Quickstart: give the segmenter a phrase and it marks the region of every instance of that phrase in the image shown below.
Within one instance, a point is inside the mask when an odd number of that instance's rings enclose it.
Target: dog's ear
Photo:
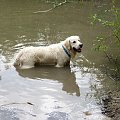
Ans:
[[[69,51],[71,47],[70,43],[70,40],[68,39],[67,38],[64,42],[64,45]]]

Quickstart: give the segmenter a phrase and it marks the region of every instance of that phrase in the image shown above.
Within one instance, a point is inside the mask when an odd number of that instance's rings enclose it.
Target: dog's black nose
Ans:
[[[80,46],[81,49],[83,46],[83,44],[78,45]]]

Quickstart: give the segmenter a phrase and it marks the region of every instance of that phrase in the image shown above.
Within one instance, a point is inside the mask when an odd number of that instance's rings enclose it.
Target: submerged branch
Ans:
[[[120,43],[120,39],[119,36],[115,35],[115,36]]]
[[[110,75],[109,73],[108,75],[106,71],[106,73],[109,78],[110,76],[110,79],[117,80],[115,79],[120,80],[120,68],[118,62],[119,64],[117,56],[116,58],[114,58],[110,55],[108,54],[104,51],[105,54],[107,58],[111,64],[115,65],[114,69],[112,69],[112,74]],[[111,71],[110,68],[109,70]],[[106,68],[106,70],[107,70],[107,69]]]
[[[56,8],[61,6],[69,2],[66,0],[65,1],[56,5],[54,5],[54,7],[47,10],[41,11],[32,12],[36,14],[37,13],[46,13],[55,9]]]
[[[109,61],[110,62],[111,62],[111,58],[112,59],[104,50],[104,52]]]

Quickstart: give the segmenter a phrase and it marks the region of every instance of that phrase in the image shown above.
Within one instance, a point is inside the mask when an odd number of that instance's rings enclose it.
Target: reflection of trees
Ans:
[[[2,75],[1,75],[4,70],[7,69],[5,65],[4,66],[4,62],[6,62],[6,60],[4,56],[0,55],[0,80],[2,80]]]
[[[87,100],[88,99],[93,98],[93,99],[95,98],[96,100],[100,100],[100,99],[103,94],[104,90],[102,84],[101,85],[102,79],[106,76],[102,76],[104,75],[98,70],[100,69],[93,67],[95,66],[91,64],[91,65],[86,65],[88,64],[90,63],[85,63],[85,61],[83,61],[85,65],[83,67],[82,65],[78,67],[78,64],[75,68],[75,65],[72,69],[71,67],[72,72],[74,72],[76,79],[76,81],[82,92],[81,91],[81,96],[83,93]]]
[[[41,66],[39,67],[38,67],[30,69],[23,70],[19,69],[16,69],[20,76],[25,77],[31,78],[34,79],[45,79],[56,80],[61,83],[63,84],[63,86],[62,90],[68,92],[66,93],[71,94],[75,93],[77,95],[75,96],[80,96],[80,91],[78,85],[76,84],[76,80],[74,75],[75,74],[71,73],[70,68],[66,67],[67,68],[57,68],[50,66]]]

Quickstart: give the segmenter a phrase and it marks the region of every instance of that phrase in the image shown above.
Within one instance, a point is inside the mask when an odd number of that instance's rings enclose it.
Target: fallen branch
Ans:
[[[35,105],[29,102],[23,103],[18,103],[12,102],[14,103],[9,103],[1,105],[0,106],[1,107],[3,107],[11,105],[13,105],[24,104],[33,105],[31,106]],[[29,112],[24,112],[34,117],[36,117],[36,115]]]
[[[18,103],[12,102],[14,103],[10,103],[1,105],[0,106],[6,106],[16,104],[24,104],[35,105],[29,102],[23,103]]]
[[[47,10],[41,11],[32,12],[36,14],[37,13],[46,13],[55,9],[56,8],[61,6],[69,2],[66,0],[65,1],[56,5],[54,5],[54,7]]]

